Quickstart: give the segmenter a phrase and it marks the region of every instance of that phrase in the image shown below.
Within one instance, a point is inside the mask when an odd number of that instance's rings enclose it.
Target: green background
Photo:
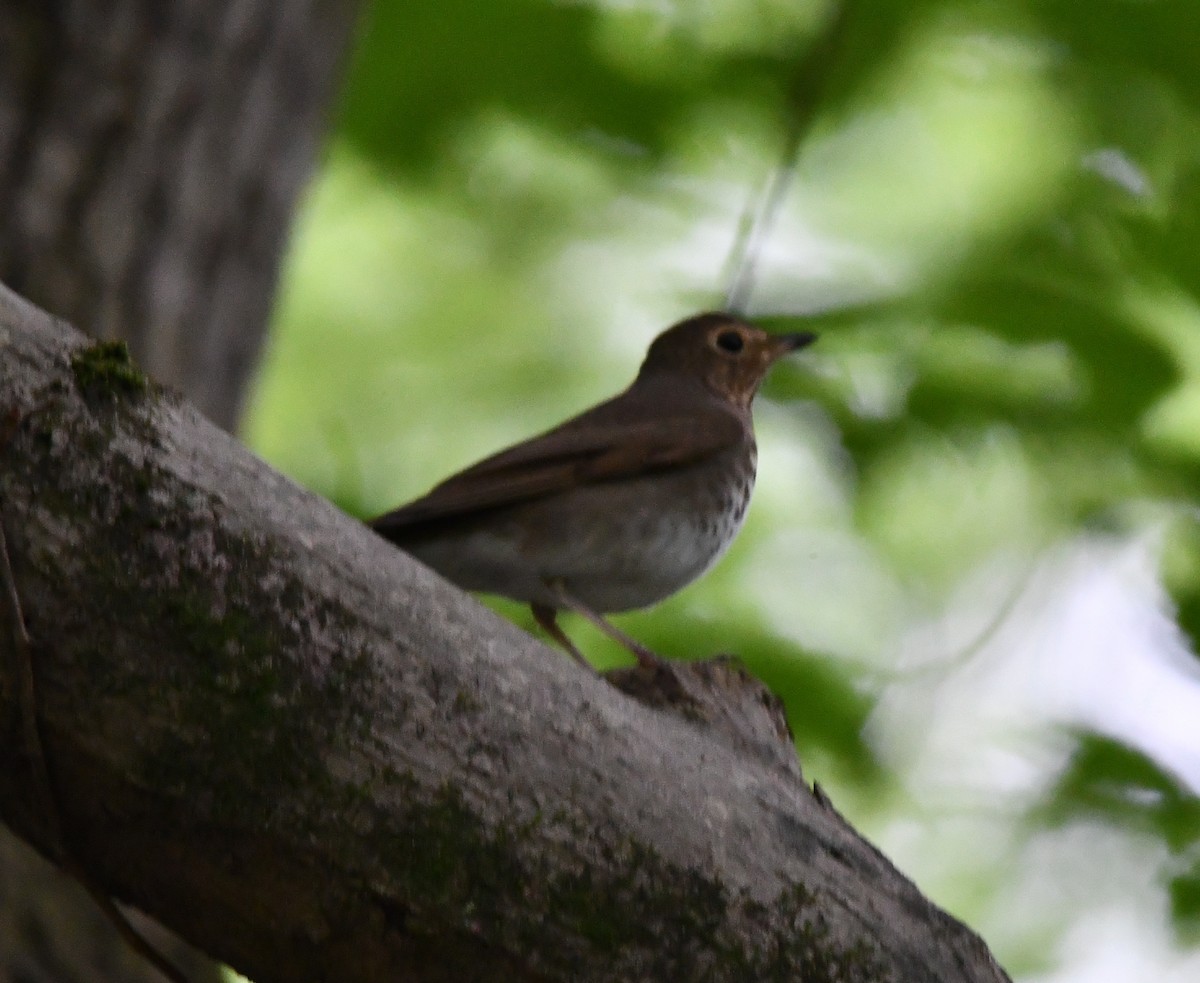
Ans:
[[[324,164],[301,217],[245,435],[266,459],[355,514],[367,517],[419,494],[449,473],[625,387],[652,336],[677,318],[722,304],[739,223],[779,162],[798,117],[809,122],[785,199],[755,260],[750,311],[772,327],[820,329],[820,344],[775,370],[756,407],[761,474],[747,525],[730,554],[705,579],[655,609],[616,619],[657,651],[683,658],[733,651],[785,698],[806,773],[930,895],[981,932],[1016,979],[1047,981],[1200,980],[1200,668],[1192,651],[1200,622],[1200,562],[1196,489],[1200,468],[1199,4],[1191,0],[994,3],[880,1],[848,8],[836,43],[824,41],[832,7],[792,2],[628,3],[455,0],[420,5],[378,0],[366,18]],[[626,658],[584,624],[567,629],[603,665]],[[500,605],[514,620],[533,627],[519,606]]]

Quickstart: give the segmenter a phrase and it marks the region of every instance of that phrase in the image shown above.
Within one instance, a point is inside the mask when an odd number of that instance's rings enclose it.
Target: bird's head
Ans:
[[[730,314],[714,312],[697,315],[679,322],[660,334],[651,345],[638,375],[639,380],[663,372],[678,373],[697,379],[718,395],[740,407],[748,407],[771,365],[782,356],[813,343],[817,336],[812,333],[770,334]]]

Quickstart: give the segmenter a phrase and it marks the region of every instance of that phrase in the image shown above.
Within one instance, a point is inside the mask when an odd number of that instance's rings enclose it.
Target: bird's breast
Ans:
[[[521,550],[533,566],[564,582],[579,599],[596,611],[609,612],[645,607],[670,596],[703,574],[725,552],[742,525],[755,481],[756,453],[752,443],[689,467],[656,472],[642,478],[599,484],[573,493],[572,508],[559,510],[547,503],[538,534],[528,537]]]
[[[638,477],[587,484],[490,513],[484,521],[465,525],[422,541],[403,544],[413,555],[464,588],[489,592],[522,601],[557,606],[556,595],[546,587],[547,582],[560,580],[577,599],[599,613],[643,608],[670,596],[700,576],[724,553],[742,525],[755,480],[756,448],[749,440],[693,465],[653,471]]]

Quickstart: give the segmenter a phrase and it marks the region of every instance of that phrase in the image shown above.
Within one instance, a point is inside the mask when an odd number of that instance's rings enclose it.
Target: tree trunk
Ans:
[[[185,392],[211,420],[233,429],[263,340],[290,215],[314,162],[356,7],[350,0],[63,0],[47,4],[20,0],[0,7],[0,279],[48,310],[101,337],[126,339],[155,376]],[[6,831],[0,828],[0,981],[158,981],[158,973],[127,949],[89,897]],[[196,980],[217,978],[217,969],[142,926]]]
[[[28,761],[15,738],[23,717],[13,603],[3,615],[0,817],[46,854],[70,854],[116,897],[142,908],[257,981],[451,981],[824,980],[965,983],[1006,979],[979,938],[931,904],[801,780],[757,689],[722,666],[684,667],[625,680],[649,707],[517,630],[323,501],[280,477],[179,400],[156,389],[111,347],[94,346],[11,295],[0,296],[0,408],[4,409],[0,494],[17,590],[31,639],[37,713],[65,832],[58,844],[31,788]]]
[[[356,4],[330,0],[61,0],[54,3],[16,2],[0,10],[0,279],[26,298],[98,337],[127,339],[136,358],[158,381],[179,388],[216,424],[232,430],[261,347],[291,214],[312,167]]]

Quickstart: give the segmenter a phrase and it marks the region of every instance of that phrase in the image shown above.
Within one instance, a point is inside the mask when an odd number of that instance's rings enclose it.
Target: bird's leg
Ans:
[[[602,616],[573,597],[567,590],[561,580],[548,580],[545,585],[555,593],[561,607],[583,616],[611,638],[629,650],[635,657],[639,665],[646,668],[656,668],[662,665],[661,658],[610,623]]]
[[[556,618],[556,609],[537,603],[532,603],[531,608],[534,618],[547,634],[581,664],[589,669],[593,668],[574,644],[557,623]]]

